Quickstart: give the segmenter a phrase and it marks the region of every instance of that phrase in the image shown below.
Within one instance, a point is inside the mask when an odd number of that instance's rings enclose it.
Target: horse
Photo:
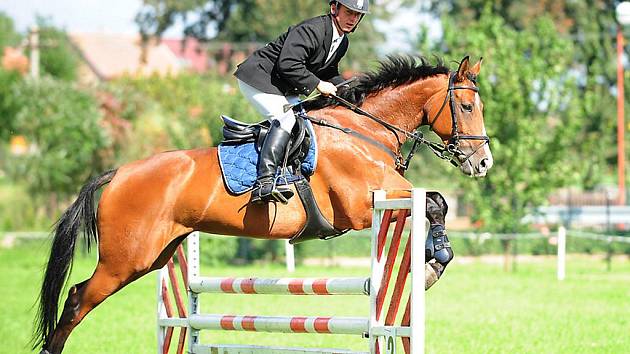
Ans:
[[[249,204],[249,194],[233,195],[227,191],[222,179],[216,147],[189,150],[163,152],[139,161],[132,162],[93,178],[82,187],[76,199],[57,222],[39,298],[39,306],[33,338],[34,348],[41,346],[41,353],[60,354],[70,333],[93,308],[128,284],[154,270],[162,268],[171,257],[179,244],[193,231],[267,239],[287,239],[296,234],[305,223],[305,212],[297,197],[285,204],[273,203],[265,205]],[[442,156],[449,154],[465,175],[484,176],[493,164],[483,120],[483,105],[475,83],[482,60],[471,66],[468,57],[464,58],[456,71],[450,71],[441,60],[433,66],[424,57],[392,56],[381,61],[378,69],[360,76],[357,83],[340,96],[355,109],[339,103],[312,106],[307,115],[326,121],[329,125],[314,125],[319,148],[317,168],[309,180],[315,199],[323,215],[335,228],[360,230],[371,227],[372,190],[386,190],[389,197],[409,197],[412,184],[401,174],[401,146],[408,139],[421,139],[414,130],[423,125],[429,125],[443,142]],[[99,260],[91,277],[70,287],[62,312],[58,315],[60,294],[67,281],[77,238],[82,229],[88,246],[98,242]],[[444,208],[436,201],[428,201],[427,216],[432,223],[444,223]],[[343,129],[332,129],[330,125],[347,127],[361,135],[347,135]],[[101,189],[102,193],[95,211],[95,193]],[[369,137],[370,143],[360,137]]]

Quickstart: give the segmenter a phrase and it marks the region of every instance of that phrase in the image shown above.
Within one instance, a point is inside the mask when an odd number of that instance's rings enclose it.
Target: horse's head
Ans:
[[[489,146],[489,140],[486,133],[483,117],[483,104],[479,95],[476,80],[480,70],[482,59],[470,68],[469,58],[465,57],[461,62],[457,71],[450,74],[448,87],[445,96],[437,94],[427,102],[424,113],[432,129],[443,141],[447,148],[447,153],[452,154],[453,160],[457,163],[464,174],[475,177],[485,176],[487,172],[493,165],[493,158]]]

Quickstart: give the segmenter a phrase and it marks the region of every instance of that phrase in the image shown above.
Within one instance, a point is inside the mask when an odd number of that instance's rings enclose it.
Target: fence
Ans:
[[[158,353],[168,353],[174,327],[181,327],[177,352],[183,354],[185,338],[188,334],[188,353],[350,353],[349,351],[297,348],[266,347],[246,345],[200,345],[200,330],[217,330],[295,333],[327,333],[360,335],[369,338],[370,353],[397,353],[397,337],[401,338],[405,353],[424,353],[424,248],[426,195],[424,190],[413,190],[411,199],[386,199],[385,191],[375,191],[374,196],[372,232],[371,273],[370,278],[325,278],[309,279],[287,278],[266,279],[252,278],[209,278],[200,276],[199,249],[199,236],[196,232],[188,237],[188,256],[187,261],[180,247],[177,252],[184,282],[188,288],[188,314],[176,279],[174,263],[171,259],[160,273],[158,295]],[[295,316],[249,316],[218,314],[208,315],[199,313],[199,296],[201,292],[207,293],[244,294],[329,295],[364,294],[370,297],[370,317],[357,318],[326,316],[315,317]],[[411,233],[405,244],[402,258],[398,256],[405,224],[411,215]],[[168,295],[169,279],[173,291],[178,313],[176,318]],[[404,293],[409,293],[402,318],[398,312]],[[391,221],[395,216],[396,222],[390,238],[389,234]],[[397,277],[391,277],[397,267]]]

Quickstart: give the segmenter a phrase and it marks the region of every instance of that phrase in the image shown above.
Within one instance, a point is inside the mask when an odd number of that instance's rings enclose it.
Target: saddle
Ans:
[[[271,122],[267,120],[252,124],[242,122],[223,115],[221,117],[224,123],[223,132],[223,140],[222,144],[233,145],[238,145],[250,143],[254,143],[255,149],[259,153],[270,127]],[[307,129],[305,121],[302,117],[297,117],[295,125],[291,133],[291,139],[287,148],[288,152],[287,167],[298,168],[307,156],[311,143],[311,131]]]
[[[338,230],[323,216],[315,200],[308,178],[314,173],[317,160],[317,146],[312,123],[302,114],[296,114],[296,123],[291,133],[291,139],[288,146],[285,161],[278,174],[277,179],[278,184],[293,184],[299,196],[305,210],[307,219],[305,225],[301,231],[290,239],[290,243],[297,243],[317,238],[322,239],[327,239],[342,235],[349,230]],[[250,124],[239,121],[226,116],[221,116],[224,123],[223,133],[224,140],[219,146],[218,152],[222,175],[228,191],[237,195],[250,191],[256,179],[256,167],[260,150],[270,127],[270,122],[266,120],[258,123]]]

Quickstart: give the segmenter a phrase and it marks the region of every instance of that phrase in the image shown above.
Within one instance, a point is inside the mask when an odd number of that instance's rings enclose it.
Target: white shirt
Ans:
[[[326,61],[327,62],[331,59],[333,55],[336,51],[341,43],[345,35],[346,34],[340,34],[333,20],[332,23],[333,34],[332,38],[332,42]]]

